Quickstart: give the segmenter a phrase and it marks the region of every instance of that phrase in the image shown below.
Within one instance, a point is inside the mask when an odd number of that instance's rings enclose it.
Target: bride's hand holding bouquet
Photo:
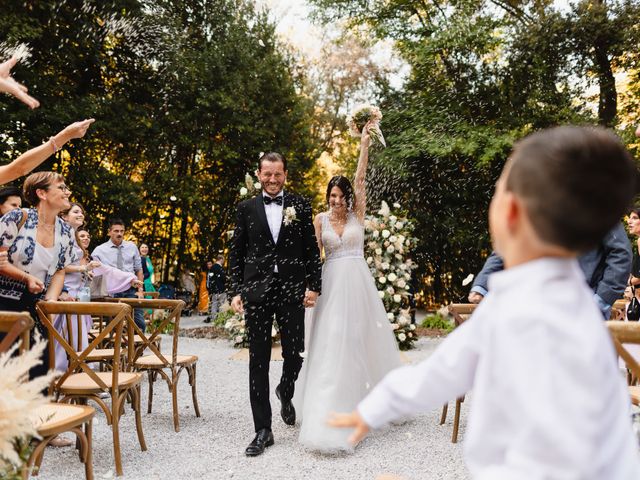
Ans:
[[[384,147],[386,147],[386,143],[383,135],[380,129],[379,123],[382,118],[382,114],[379,108],[371,105],[361,105],[356,107],[352,113],[347,119],[347,123],[351,135],[355,137],[362,137],[365,127],[368,133],[374,141],[379,143]]]

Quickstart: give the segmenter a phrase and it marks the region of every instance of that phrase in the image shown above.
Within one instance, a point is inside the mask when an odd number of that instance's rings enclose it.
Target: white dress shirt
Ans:
[[[278,238],[283,218],[283,205],[279,205],[273,202],[268,205],[266,203],[264,206],[267,219],[274,243],[277,243]],[[275,198],[284,196],[282,190]],[[263,197],[271,197],[264,192],[263,191]]]
[[[640,480],[640,456],[630,421],[630,399],[618,368],[613,346],[599,311],[576,260],[543,258],[495,274],[489,279],[490,292],[470,319],[454,331],[428,359],[418,365],[404,367],[390,372],[360,404],[357,409],[367,424],[375,428],[407,415],[438,407],[474,388],[464,445],[465,458],[470,471],[475,479]]]

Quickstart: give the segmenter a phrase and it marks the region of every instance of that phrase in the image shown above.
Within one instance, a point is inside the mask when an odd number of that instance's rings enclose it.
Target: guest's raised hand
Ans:
[[[365,422],[357,411],[348,414],[340,413],[331,413],[327,422],[328,425],[337,428],[353,428],[354,430],[352,434],[348,439],[351,445],[355,446],[366,437],[370,430],[369,426]]]
[[[362,132],[360,144],[362,150],[368,150],[371,144],[371,137],[370,132],[371,122],[369,122],[363,127]]]
[[[69,125],[61,132],[68,140],[79,138],[82,138],[86,133],[89,127],[96,119],[86,119]]]
[[[11,75],[11,69],[17,63],[18,59],[17,57],[13,57],[0,65],[0,90],[12,95],[33,109],[37,108],[40,104],[36,99],[27,94],[28,88],[14,80]]]

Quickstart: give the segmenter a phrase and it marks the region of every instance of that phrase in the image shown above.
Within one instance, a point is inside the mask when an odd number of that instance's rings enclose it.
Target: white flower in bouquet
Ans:
[[[398,260],[402,260],[402,254],[401,256],[398,252],[397,254],[396,252],[395,257]]]
[[[386,229],[385,228],[382,232],[382,236],[385,240],[386,239],[390,236],[390,231]]]
[[[381,204],[381,208],[378,212],[378,214],[382,215],[384,217],[388,217],[390,214],[390,210],[388,204],[384,201],[382,201]]]
[[[397,222],[395,225],[395,227],[399,230],[401,230],[404,226],[402,222]]]
[[[386,292],[391,295],[395,294],[395,291],[393,287],[392,286],[388,286],[390,287],[387,287]]]
[[[398,334],[398,340],[401,340],[399,341],[404,342],[406,339],[406,335],[403,333]]]
[[[252,190],[250,189],[254,188],[254,180],[250,174],[246,172],[245,177],[245,183],[247,190]]]
[[[409,338],[412,338],[413,337],[413,333],[410,332],[407,334]]]
[[[245,187],[241,187],[240,191],[240,195],[242,196],[246,196],[248,193],[248,189]]]
[[[398,238],[394,235],[392,235],[389,237],[389,241],[392,243],[396,243],[397,239]]]
[[[382,299],[384,299],[385,295],[385,292],[383,291],[378,291],[379,297]]]
[[[414,330],[416,329],[416,325],[414,324],[412,324],[409,326],[410,330]]]
[[[400,294],[396,294],[392,296],[395,303],[400,303],[402,299],[401,295]]]
[[[404,289],[407,285],[404,279],[403,280],[402,278],[398,280],[397,285],[400,288]]]
[[[255,184],[254,182],[254,189],[256,190],[260,190],[261,188],[261,184],[260,182],[256,182]]]
[[[384,284],[386,283],[387,279],[385,276],[380,276],[378,279],[379,283]]]
[[[398,278],[396,274],[392,272],[387,276],[387,277],[390,282],[393,282]]]
[[[224,327],[226,328],[224,329],[230,330],[233,326],[233,322],[230,320],[226,322]]]
[[[373,257],[369,256],[366,261],[367,261],[367,264],[371,265],[373,262]]]
[[[393,245],[389,245],[386,250],[389,253],[393,253],[395,251],[395,247]]]
[[[372,139],[386,148],[386,142],[378,124],[382,118],[382,113],[378,107],[370,105],[358,105],[347,119],[347,126],[348,124],[350,134],[355,137],[361,137],[364,127],[369,123],[369,133]]]
[[[243,336],[241,335],[239,335],[235,337],[235,340],[234,338],[236,344],[239,344],[243,342]]]
[[[399,325],[395,323],[392,323],[391,326],[392,330],[394,330],[394,331],[398,329],[399,327]]]
[[[376,255],[381,255],[382,253],[382,249],[380,248],[376,248],[375,251]]]
[[[397,220],[397,217],[394,215],[390,215],[389,218],[391,225],[394,225]]]
[[[374,238],[378,238],[380,234],[381,233],[377,230],[373,230],[372,233],[372,237]]]
[[[387,314],[388,320],[393,321],[395,317],[393,313],[389,313]]]
[[[405,244],[408,248],[411,244],[411,242],[408,238],[405,242]]]
[[[404,326],[410,323],[409,319],[406,317],[402,315],[401,315],[398,320],[398,324],[401,326]]]
[[[245,332],[245,329],[243,328],[242,327],[239,331],[239,332],[242,336]]]
[[[404,271],[405,269],[406,271],[407,267],[405,264],[400,264],[399,267],[399,269]]]
[[[397,209],[401,208],[401,205],[400,204],[396,202],[397,203],[393,203],[393,207]]]

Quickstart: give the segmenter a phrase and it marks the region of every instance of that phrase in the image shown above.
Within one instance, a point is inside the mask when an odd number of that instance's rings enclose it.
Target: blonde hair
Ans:
[[[25,199],[34,207],[40,203],[40,199],[37,195],[36,191],[39,189],[46,189],[55,182],[65,180],[61,174],[50,171],[43,171],[30,174],[24,182],[23,191]]]

